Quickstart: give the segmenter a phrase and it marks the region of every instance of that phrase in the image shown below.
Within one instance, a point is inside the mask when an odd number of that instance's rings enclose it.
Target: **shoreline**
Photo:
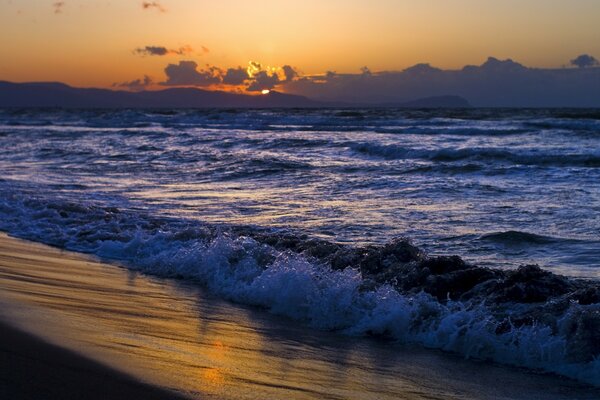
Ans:
[[[113,369],[71,351],[46,342],[33,335],[11,326],[0,319],[0,398],[9,399],[76,399],[103,400],[109,399],[120,400],[142,399],[149,400],[182,400],[186,397],[142,382],[126,374]]]
[[[474,361],[436,351],[310,329],[255,308],[238,305],[216,298],[193,285],[149,276],[100,262],[92,257],[10,237],[0,232],[0,322],[0,327],[2,374],[16,373],[14,388],[3,386],[1,390],[15,398],[95,398],[80,390],[88,390],[91,382],[114,394],[100,393],[98,399],[165,398],[184,398],[164,391],[169,388],[192,398],[243,399],[267,398],[306,399],[432,399],[557,400],[598,398],[599,390],[560,377]],[[24,364],[19,368],[10,368],[3,350],[8,347]],[[44,385],[65,393],[44,392]],[[40,365],[36,360],[43,357],[50,363]]]

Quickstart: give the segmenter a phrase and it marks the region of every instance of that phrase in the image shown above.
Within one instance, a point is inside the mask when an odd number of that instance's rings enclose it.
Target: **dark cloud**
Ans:
[[[146,46],[142,48],[138,48],[134,50],[134,53],[141,55],[146,55],[163,56],[168,55],[169,51],[166,47],[158,46]]]
[[[165,71],[168,80],[160,84],[172,86],[199,86],[222,85],[237,87],[240,89],[252,92],[256,92],[264,90],[270,90],[281,84],[294,81],[299,78],[299,74],[293,67],[286,65],[280,68],[264,68],[259,62],[249,62],[247,69],[240,66],[233,68],[229,68],[225,70],[215,66],[208,66],[204,69],[198,69],[198,64],[193,61],[181,61],[178,65],[172,64],[168,65]],[[150,51],[159,55],[167,55],[168,49],[160,47],[151,50],[147,47],[138,51],[145,54]]]
[[[229,68],[225,70],[215,66],[207,66],[206,69],[198,70],[198,65],[193,61],[184,61],[176,65],[171,64],[165,70],[168,78],[164,85],[185,85],[202,86],[217,85],[236,86],[240,89],[244,89],[251,92],[256,92],[264,90],[270,90],[283,83],[287,82],[291,82],[299,77],[298,73],[293,67],[286,65],[280,68],[264,68],[261,63],[253,61],[249,63],[247,69],[240,66],[233,68]],[[160,49],[161,54],[165,53],[165,49]]]
[[[418,64],[403,71],[373,72],[364,70],[356,74],[340,74],[331,72],[326,75],[300,77],[288,82],[283,82],[279,84],[284,91],[320,100],[346,102],[362,104],[394,104],[432,96],[456,95],[466,98],[473,105],[485,107],[559,107],[563,106],[582,107],[600,106],[600,68],[556,69],[529,68],[510,59],[502,60],[490,57],[481,65],[470,65],[458,70],[443,70],[427,64]],[[585,57],[583,66],[592,66],[597,65]]]
[[[584,68],[598,66],[600,65],[599,61],[594,57],[590,55],[586,54],[583,54],[570,61],[571,64],[580,68]]]
[[[54,2],[52,6],[53,6],[54,12],[55,14],[59,14],[62,13],[63,9],[64,8],[66,3],[63,1],[56,1],[58,2]]]
[[[284,65],[282,68],[283,74],[284,72],[284,78],[285,76],[284,82],[289,82],[293,80],[299,76],[298,72],[292,67],[288,65]]]
[[[142,79],[138,79],[126,82],[118,83],[113,84],[113,87],[124,88],[134,91],[139,91],[143,90],[152,84],[153,80],[149,76],[145,75]]]
[[[198,70],[198,64],[193,61],[180,61],[179,64],[170,64],[164,69],[167,76],[167,80],[160,84],[168,86],[198,86],[205,87],[221,83],[222,70],[216,67],[208,67],[208,69],[202,69]]]
[[[262,70],[257,73],[253,75],[252,79],[246,90],[252,92],[256,91],[269,90],[273,89],[277,85],[281,82],[278,75],[274,73],[270,74],[266,71]]]
[[[156,56],[179,55],[187,55],[192,53],[193,49],[189,46],[184,46],[177,49],[169,49],[163,46],[146,46],[144,47],[135,49],[134,52],[135,54],[145,56]]]
[[[142,8],[146,10],[153,9],[155,9],[163,13],[165,13],[167,10],[159,3],[161,2],[154,1],[150,2],[144,1],[146,2],[142,2]]]
[[[244,84],[249,78],[247,70],[241,67],[236,68],[229,68],[223,76],[222,79],[222,83],[228,85],[235,85],[235,86]]]
[[[529,69],[521,64],[512,60],[513,59],[500,60],[494,57],[490,57],[480,66],[471,66],[471,65],[463,67],[463,71],[468,72],[480,72],[485,73],[506,74],[510,74],[521,73],[525,72]],[[439,73],[443,70],[435,68]]]

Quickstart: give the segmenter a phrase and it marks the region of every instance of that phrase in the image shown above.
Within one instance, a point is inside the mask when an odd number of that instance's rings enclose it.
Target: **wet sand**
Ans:
[[[50,393],[78,380],[92,393],[93,382],[101,382],[102,389],[114,390],[115,395],[107,394],[103,398],[120,398],[128,390],[140,390],[128,398],[162,398],[142,394],[145,389],[159,397],[173,391],[192,398],[243,399],[523,399],[600,399],[600,391],[559,377],[462,359],[436,351],[395,345],[391,343],[310,330],[296,323],[253,308],[236,305],[212,297],[194,285],[149,277],[95,260],[89,257],[19,240],[0,234],[0,317],[7,325],[0,329],[2,341],[2,390],[12,390],[31,381],[37,384],[29,386],[34,391],[46,390]],[[48,361],[38,372],[31,372],[27,362],[39,364],[34,358],[40,355]],[[15,359],[25,360],[22,368],[15,368]],[[28,332],[36,337],[20,334],[11,327]],[[136,381],[153,385],[153,389]],[[35,395],[28,398],[49,398]]]
[[[171,399],[183,399],[185,397],[142,383],[138,380],[123,373],[116,371],[68,350],[47,343],[25,332],[18,330],[0,322],[0,399],[28,399],[61,400],[78,399],[101,400],[111,399],[120,400],[143,399],[148,400]]]

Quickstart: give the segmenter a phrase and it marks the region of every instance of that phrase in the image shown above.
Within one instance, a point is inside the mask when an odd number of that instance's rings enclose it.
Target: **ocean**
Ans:
[[[554,372],[600,386],[600,304],[597,299],[600,263],[600,110],[514,110],[506,109],[426,110],[367,109],[274,110],[0,110],[0,229],[15,236],[95,255],[153,275],[189,280],[206,287],[213,293],[237,302],[256,305],[310,326],[357,336],[370,335],[447,350],[466,356]],[[439,275],[431,259],[441,260],[445,273],[472,272],[458,281],[473,283],[459,290],[430,277]],[[548,294],[534,285],[547,282]]]

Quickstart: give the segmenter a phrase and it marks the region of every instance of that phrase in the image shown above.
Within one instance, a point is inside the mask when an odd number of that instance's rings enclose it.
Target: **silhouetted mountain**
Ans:
[[[220,91],[210,91],[193,88],[175,88],[156,91],[131,92],[89,88],[76,88],[60,83],[13,83],[0,81],[0,107],[50,107],[73,108],[219,108],[270,108],[284,107],[288,108],[315,107],[321,107],[323,104],[301,96],[285,94],[273,91],[266,95],[250,95],[238,94]]]
[[[387,107],[410,108],[457,108],[470,107],[469,101],[457,96],[442,96],[430,97],[402,103],[375,104],[328,102],[315,101],[305,97],[272,91],[266,95],[249,95],[218,91],[211,91],[192,88],[173,88],[156,91],[133,92],[91,88],[75,88],[62,83],[51,82],[33,83],[15,83],[0,81],[0,107],[24,107],[93,108],[306,108],[329,107]]]

